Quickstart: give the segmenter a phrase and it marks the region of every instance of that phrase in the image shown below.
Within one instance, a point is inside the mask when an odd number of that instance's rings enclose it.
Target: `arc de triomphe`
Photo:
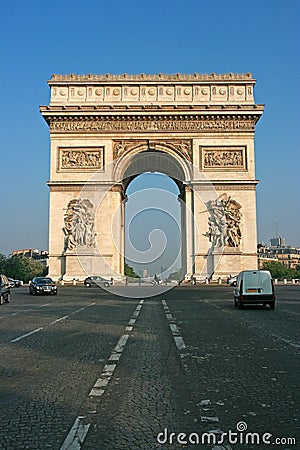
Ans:
[[[178,184],[181,200],[182,266],[187,277],[193,274],[199,278],[207,276],[224,277],[246,269],[257,268],[256,203],[256,184],[254,158],[254,142],[255,126],[265,107],[255,104],[253,91],[256,80],[249,74],[231,74],[221,75],[216,74],[170,75],[53,75],[49,83],[51,94],[49,105],[39,108],[50,129],[51,147],[50,178],[49,275],[56,279],[82,279],[89,275],[115,276],[124,273],[124,200],[127,186],[134,177],[145,172],[161,172],[171,177]]]

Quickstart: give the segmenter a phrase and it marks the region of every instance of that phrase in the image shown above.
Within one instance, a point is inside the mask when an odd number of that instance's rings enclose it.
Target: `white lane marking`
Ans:
[[[120,353],[122,352],[126,344],[129,337],[129,334],[124,334],[119,340],[114,350],[115,352]]]
[[[123,351],[130,336],[130,334],[124,334],[119,339],[110,356],[108,361],[114,361],[116,364],[106,364],[99,378],[97,379],[90,392],[88,397],[100,398],[105,392],[105,390],[109,384]],[[85,418],[85,416],[78,416],[75,421],[60,450],[80,450],[90,426],[90,423],[85,425],[87,429],[85,434],[81,436],[81,440],[79,441],[76,434],[80,421],[80,419]],[[131,332],[144,303],[141,299],[126,327],[126,332]]]
[[[40,305],[35,308],[24,309],[22,310],[18,310],[13,313],[9,314],[6,315],[8,316],[14,316],[24,313],[30,312],[34,312],[41,308],[48,306],[50,304],[42,304],[44,305]],[[0,318],[2,318],[1,316]]]
[[[92,388],[89,394],[90,397],[99,397],[103,395],[105,391],[105,388],[108,384],[111,378],[116,367],[116,364],[112,365],[107,364],[104,368],[100,376]],[[123,334],[119,339],[116,345],[109,358],[109,361],[113,361],[118,362],[129,338],[131,334]],[[145,301],[141,299],[126,327],[127,332],[131,333],[133,329],[133,324],[135,324],[144,302]],[[103,389],[103,382],[105,382],[105,386]],[[135,317],[135,319],[132,318]]]
[[[44,327],[39,327],[41,328],[38,328],[30,332],[16,338],[10,341],[12,343],[18,342],[19,341],[27,337],[44,329]]]
[[[165,312],[166,317],[169,323],[169,327],[173,336],[176,346],[178,350],[181,355],[182,358],[182,354],[186,349],[186,345],[182,337],[173,317],[171,313],[165,300],[162,300],[162,304]]]
[[[41,327],[37,329],[18,337],[10,341],[12,343],[18,342],[19,341],[27,337],[44,329],[61,321],[65,320],[72,315],[77,313],[95,304],[95,302],[88,304],[87,306],[74,311],[68,315],[57,319],[55,321],[51,322],[43,327]]]
[[[179,351],[180,352],[186,349],[186,346],[184,341],[182,337],[180,336],[174,336],[174,339],[177,347]]]
[[[55,320],[54,321],[49,324],[52,325],[59,322],[64,320],[69,317],[71,316],[69,315],[65,315],[67,316],[64,316]]]
[[[81,446],[82,442],[83,443],[90,426],[90,424],[84,424],[83,421],[86,418],[83,416],[78,416],[75,421],[68,435],[61,448],[61,450],[80,450]]]

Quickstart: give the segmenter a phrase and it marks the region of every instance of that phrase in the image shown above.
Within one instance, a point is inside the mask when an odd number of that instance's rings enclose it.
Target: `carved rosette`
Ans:
[[[87,199],[82,199],[78,198],[72,200],[68,203],[66,212],[64,216],[64,223],[65,225],[63,229],[65,236],[65,250],[72,250],[77,247],[87,247],[91,248],[95,247],[94,213],[94,208],[92,203]]]
[[[209,229],[205,236],[207,236],[212,244],[212,247],[239,247],[241,239],[241,233],[240,224],[242,215],[241,214],[241,205],[225,193],[215,200],[207,202],[206,206],[209,213],[209,220],[208,218]]]

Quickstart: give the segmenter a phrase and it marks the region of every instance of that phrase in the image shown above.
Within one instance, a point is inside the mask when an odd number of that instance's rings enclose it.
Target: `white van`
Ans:
[[[270,272],[266,270],[249,270],[240,272],[235,283],[233,283],[234,287],[234,305],[241,309],[244,304],[261,304],[263,305],[268,304],[271,310],[275,308],[275,303],[274,284]]]

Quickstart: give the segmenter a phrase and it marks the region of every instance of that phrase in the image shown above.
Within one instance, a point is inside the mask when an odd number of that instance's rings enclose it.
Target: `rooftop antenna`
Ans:
[[[276,218],[275,223],[275,238],[278,238],[279,237],[278,230],[278,221]]]

